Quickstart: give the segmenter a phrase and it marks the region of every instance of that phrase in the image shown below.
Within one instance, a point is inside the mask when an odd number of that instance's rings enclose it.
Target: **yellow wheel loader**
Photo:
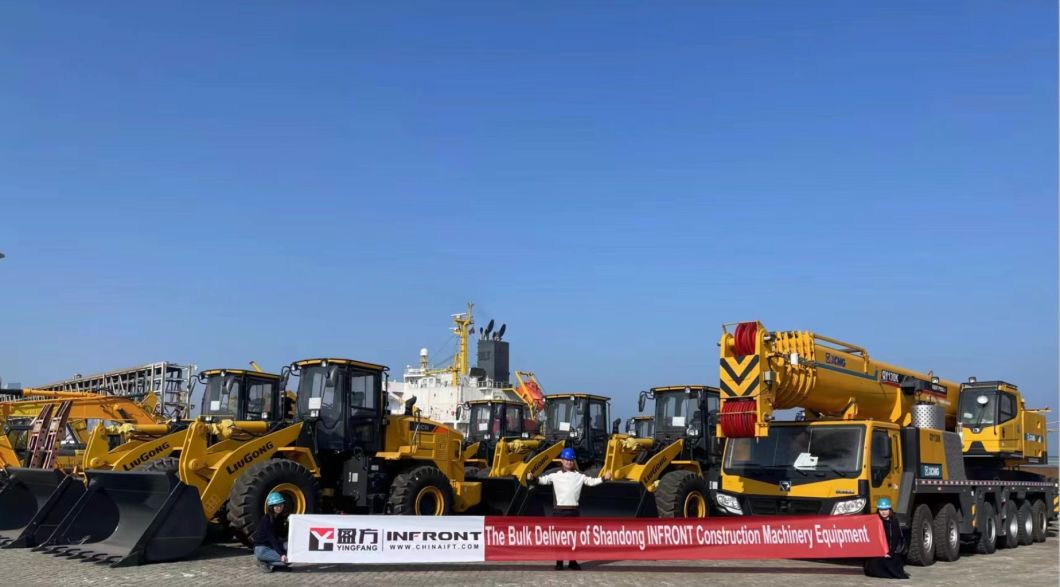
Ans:
[[[578,468],[590,475],[598,475],[603,462],[608,438],[609,397],[579,393],[543,395],[543,408],[539,414],[541,429],[539,434],[525,437],[509,435],[496,442],[488,475],[477,479],[483,482],[483,512],[492,515],[542,515],[552,511],[552,487],[527,483],[527,472],[539,476],[559,467],[558,456],[563,448],[572,448],[576,451]],[[611,427],[617,428],[617,420]]]
[[[153,424],[153,403],[143,406],[121,396],[93,396],[92,401],[82,400],[78,416],[124,415],[139,414],[124,423],[110,424],[115,420],[102,420],[92,429],[75,474],[67,476],[54,469],[11,468],[11,484],[0,495],[0,544],[5,548],[35,547],[45,542],[72,509],[86,508],[77,528],[90,530],[93,535],[102,535],[117,521],[107,499],[98,497],[99,491],[93,488],[92,482],[97,472],[145,470],[177,473],[178,456],[187,440],[192,422],[179,420]],[[231,369],[203,371],[197,376],[205,386],[203,406],[199,420],[205,423],[224,418],[240,417],[246,420],[265,418],[281,420],[285,417],[284,401],[291,401],[283,393],[284,380],[281,375]],[[110,491],[125,498],[134,492],[115,484]],[[106,407],[107,411],[89,411],[89,406]],[[146,411],[136,412],[131,406],[138,406]],[[206,443],[216,440],[207,434]]]
[[[719,407],[719,389],[697,385],[652,388],[640,395],[638,407],[643,412],[647,398],[655,400],[654,428],[650,436],[634,436],[627,434],[615,434],[610,437],[602,472],[610,473],[611,479],[589,495],[585,504],[591,507],[598,502],[606,504],[614,516],[704,517],[708,516],[712,485],[716,487],[721,446],[713,433]]]
[[[386,367],[354,360],[329,358],[298,361],[284,370],[299,377],[295,423],[225,420],[218,422],[196,421],[189,426],[178,464],[178,473],[94,471],[87,492],[38,550],[122,566],[185,558],[203,542],[208,522],[223,515],[232,529],[249,537],[264,514],[266,496],[273,491],[284,495],[293,513],[322,512],[441,515],[466,511],[480,501],[481,483],[465,481],[461,433],[435,422],[421,418],[410,404],[405,415],[389,414],[385,389]]]

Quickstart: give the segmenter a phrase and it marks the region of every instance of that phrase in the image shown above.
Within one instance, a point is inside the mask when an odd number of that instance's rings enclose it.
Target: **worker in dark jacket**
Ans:
[[[611,478],[609,473],[605,472],[601,477],[589,477],[576,470],[576,455],[574,450],[568,447],[563,449],[560,454],[561,467],[560,471],[539,477],[537,483],[541,485],[552,485],[554,489],[554,500],[553,515],[557,517],[578,517],[580,494],[583,486],[595,486]],[[581,570],[579,563],[571,559],[567,567],[572,570]],[[563,560],[558,560],[555,566],[556,570],[563,570]],[[532,473],[528,473],[527,478],[531,482],[534,478]]]
[[[904,571],[904,557],[907,551],[907,545],[898,521],[893,514],[890,498],[882,497],[877,502],[877,511],[887,539],[888,552],[884,557],[865,560],[864,569],[865,575],[871,577],[899,579],[907,579],[911,577]]]
[[[271,492],[266,499],[266,515],[262,517],[253,536],[254,552],[259,564],[263,571],[270,572],[277,570],[289,570],[289,565],[287,559],[287,516],[285,512],[286,502],[284,497],[280,493]]]

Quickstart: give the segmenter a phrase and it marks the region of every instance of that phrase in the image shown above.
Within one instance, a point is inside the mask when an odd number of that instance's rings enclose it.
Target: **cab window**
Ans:
[[[247,397],[247,412],[245,416],[247,420],[263,420],[270,416],[274,416],[272,402],[272,384],[260,381],[251,383],[248,388]]]
[[[505,417],[506,420],[505,425],[506,432],[510,434],[519,434],[522,432],[523,412],[521,408],[510,406],[508,406],[506,410]]]
[[[589,413],[590,417],[590,425],[593,430],[602,431],[606,432],[607,428],[606,416],[603,403],[595,402],[590,404],[590,409]]]
[[[1006,393],[1001,393],[999,396],[999,422],[1005,422],[1016,417],[1016,404],[1015,397]]]
[[[883,482],[892,468],[892,448],[891,441],[886,431],[882,430],[874,430],[872,434],[871,453],[871,468],[872,486],[879,487]]]
[[[350,408],[367,409],[375,409],[375,388],[376,376],[371,374],[353,373],[350,377]]]

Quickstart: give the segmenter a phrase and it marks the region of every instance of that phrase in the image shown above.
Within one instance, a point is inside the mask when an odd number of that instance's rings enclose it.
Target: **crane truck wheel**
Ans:
[[[1033,512],[1029,501],[1023,501],[1017,510],[1017,514],[1019,529],[1017,534],[1017,538],[1019,545],[1029,545],[1033,543],[1034,527]]]
[[[935,561],[934,533],[932,512],[927,504],[921,504],[915,509],[910,528],[910,537],[908,559],[910,563],[920,566],[931,566]]]
[[[413,468],[395,477],[388,502],[390,513],[396,515],[447,515],[453,513],[453,493],[448,478],[435,466],[427,465]]]
[[[1041,500],[1035,500],[1032,507],[1034,525],[1033,538],[1033,542],[1045,542],[1047,534],[1047,514],[1045,502]]]
[[[935,544],[935,559],[946,562],[957,561],[960,557],[960,534],[956,509],[952,504],[946,503],[935,513],[933,524],[933,540]]]
[[[229,493],[226,514],[228,525],[239,540],[247,544],[253,535],[260,520],[266,513],[265,501],[269,493],[277,492],[284,496],[287,504],[286,512],[292,514],[313,513],[318,511],[319,495],[318,482],[306,467],[292,460],[276,458],[251,465],[243,474],[238,477]]]
[[[659,517],[664,518],[706,518],[709,514],[707,497],[709,493],[705,479],[691,471],[677,470],[664,474],[655,493],[656,507]]]
[[[984,502],[980,508],[978,513],[979,517],[978,524],[979,535],[976,545],[976,553],[986,555],[994,553],[997,547],[997,518],[993,506],[988,502]]]
[[[1015,502],[1009,499],[1002,508],[1003,515],[1002,522],[1002,526],[1005,530],[1005,534],[1000,542],[1000,546],[1004,548],[1016,548],[1019,544],[1018,537],[1020,525],[1018,518],[1018,510]]]

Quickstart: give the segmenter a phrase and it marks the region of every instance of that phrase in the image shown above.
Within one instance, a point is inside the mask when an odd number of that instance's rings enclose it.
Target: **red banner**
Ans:
[[[887,541],[881,524],[875,515],[852,516],[724,517],[703,519],[524,517],[485,517],[486,561],[558,560],[562,559],[609,560],[754,559],[881,557],[887,553]]]

